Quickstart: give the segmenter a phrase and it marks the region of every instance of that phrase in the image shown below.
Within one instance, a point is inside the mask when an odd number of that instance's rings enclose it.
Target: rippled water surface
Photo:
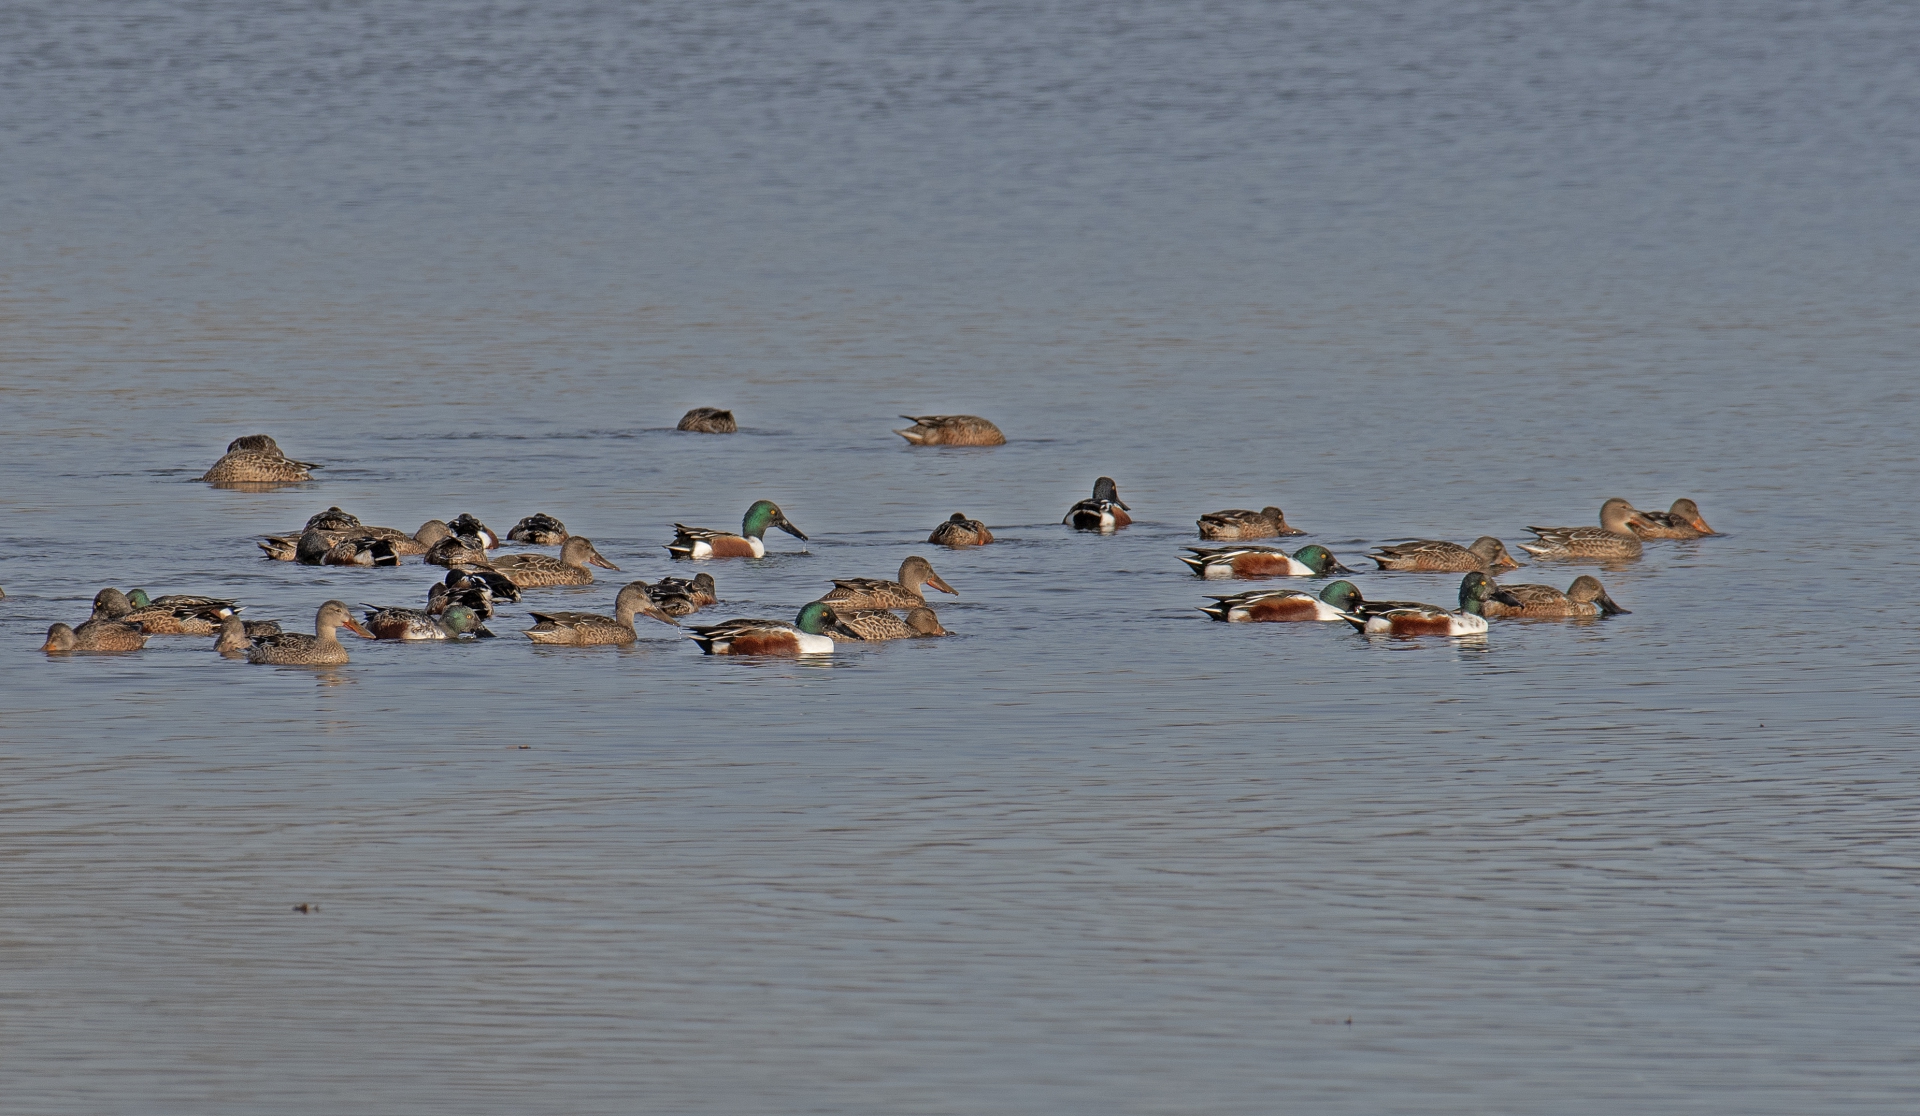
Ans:
[[[423,3],[404,5],[17,3],[0,17],[0,1078],[9,1112],[1422,1113],[1911,1112],[1920,1101],[1915,380],[1920,22],[1904,3],[1498,4]],[[1174,560],[1203,510],[1274,503],[1356,569],[1370,544],[1588,522],[1613,494],[1652,508],[1691,495],[1724,537],[1662,544],[1602,579],[1630,614],[1594,624],[1499,622],[1483,641],[1367,640],[1338,625],[1215,625],[1194,610],[1213,591]],[[305,624],[321,601],[412,603],[439,570],[315,569],[260,560],[253,542],[333,503],[399,528],[471,511],[496,528],[550,511],[623,568],[502,610],[496,640],[452,647],[351,643],[352,664],[324,671],[248,666],[172,636],[136,655],[45,657],[36,647],[105,585],[237,596],[254,616]],[[776,499],[811,541],[774,534],[768,559],[713,563],[725,616],[789,616],[835,577],[886,575],[920,552],[961,592],[937,602],[952,639],[844,649],[827,662],[727,661],[654,624],[632,650],[531,649],[526,607],[606,609],[623,580],[664,576],[673,522],[729,526],[756,497]],[[213,490],[196,479],[232,437],[261,430],[325,470],[270,494]],[[1010,436],[1000,449],[910,450],[889,432],[902,412],[987,414]],[[1107,473],[1140,522],[1106,539],[1057,521]],[[925,533],[956,509],[992,524],[997,545],[937,553]],[[1371,595],[1448,601],[1457,575],[1363,574]],[[724,439],[670,429],[693,404],[732,406],[744,429]],[[1581,570],[1542,567],[1508,578],[1565,584]]]

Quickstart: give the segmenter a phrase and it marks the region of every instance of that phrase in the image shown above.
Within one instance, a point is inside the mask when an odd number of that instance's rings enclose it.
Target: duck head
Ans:
[[[779,507],[770,500],[758,500],[750,507],[743,519],[742,537],[763,538],[767,529],[774,527],[804,541],[809,538],[787,519]]]

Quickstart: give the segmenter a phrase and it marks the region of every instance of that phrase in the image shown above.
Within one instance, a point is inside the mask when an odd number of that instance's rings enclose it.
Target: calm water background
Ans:
[[[0,1018],[0,1076],[10,1112],[506,1111],[519,1112],[1911,1112],[1920,1101],[1920,856],[1915,611],[1920,22],[1906,3],[481,4],[9,4],[0,11]],[[940,606],[954,639],[839,653],[830,664],[710,660],[658,625],[634,651],[362,645],[335,671],[251,668],[175,636],[136,656],[50,659],[33,648],[104,584],[237,595],[255,616],[305,622],[322,599],[412,601],[428,571],[313,570],[257,560],[252,540],[332,503],[401,528],[470,510],[497,527],[548,510],[637,577],[661,576],[673,521],[728,525],[758,496],[776,498],[813,542],[775,535],[767,561],[716,564],[725,615],[789,615],[834,576],[885,575],[954,509],[993,523],[1001,544],[932,559],[964,596]],[[1354,566],[1370,542],[1586,522],[1612,494],[1652,507],[1692,495],[1726,538],[1663,545],[1605,582],[1632,615],[1601,624],[1498,624],[1485,643],[1370,641],[1328,626],[1212,625],[1193,610],[1208,590],[1173,559],[1201,510],[1275,502]],[[215,491],[195,480],[231,437],[262,429],[325,471],[272,495]],[[989,414],[1012,439],[1000,450],[909,451],[888,431],[897,412]],[[1105,472],[1142,521],[1114,539],[1074,535],[1056,521]],[[668,429],[690,404],[732,405],[746,429],[723,440]],[[1447,600],[1457,577],[1362,577],[1374,593]],[[537,601],[603,609],[622,578]]]

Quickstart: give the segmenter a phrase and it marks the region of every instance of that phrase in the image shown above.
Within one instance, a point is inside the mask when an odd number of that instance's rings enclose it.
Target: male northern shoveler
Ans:
[[[446,640],[470,633],[479,638],[490,638],[492,634],[482,626],[482,618],[474,609],[462,604],[450,604],[437,619],[431,610],[365,604],[366,627],[376,639],[407,641]]]
[[[833,652],[836,642],[828,633],[829,629],[839,629],[839,622],[833,606],[823,601],[813,601],[802,607],[794,623],[760,619],[737,619],[718,625],[691,628],[689,634],[707,654],[792,656]],[[851,629],[840,629],[842,635]]]
[[[478,534],[470,533],[451,533],[433,543],[422,555],[422,562],[451,568],[472,566],[485,567],[491,562],[488,552],[494,544],[490,544],[486,538]]]
[[[1481,572],[1491,575],[1506,570],[1520,568],[1521,564],[1513,558],[1499,539],[1483,535],[1465,548],[1450,541],[1422,539],[1380,546],[1369,556],[1384,570],[1444,572]]]
[[[675,428],[680,431],[713,434],[732,434],[738,431],[737,421],[731,411],[713,407],[695,407],[684,414]]]
[[[1318,596],[1301,590],[1281,589],[1256,590],[1233,595],[1211,597],[1217,604],[1199,609],[1216,621],[1229,622],[1266,622],[1333,621],[1344,619],[1344,611],[1359,600],[1358,589],[1350,582],[1343,580],[1330,583]]]
[[[1636,510],[1644,523],[1633,527],[1634,532],[1643,539],[1693,539],[1718,534],[1708,526],[1695,502],[1688,498],[1681,498],[1674,501],[1667,512],[1645,512]]]
[[[1518,604],[1520,599],[1498,587],[1484,574],[1476,571],[1464,575],[1460,590],[1460,609],[1452,612],[1436,605],[1376,603],[1359,611],[1348,610],[1342,617],[1359,631],[1371,634],[1460,636],[1485,633],[1489,627],[1482,611],[1485,601],[1496,600],[1508,604]]]
[[[689,615],[717,602],[717,585],[712,575],[703,572],[690,579],[674,577],[662,578],[649,587],[648,594],[653,603],[668,615],[676,617]]]
[[[922,586],[930,586],[943,592],[958,596],[957,592],[937,574],[927,560],[918,556],[911,556],[904,560],[899,570],[898,580],[859,578],[833,580],[835,588],[821,598],[834,606],[836,610],[901,609],[918,607],[924,604]]]
[[[574,534],[563,544],[559,557],[529,553],[499,555],[490,560],[489,568],[522,588],[589,584],[594,580],[590,565],[618,572],[619,568],[600,554],[589,539]]]
[[[1587,574],[1575,580],[1565,593],[1550,586],[1534,584],[1501,585],[1497,587],[1519,600],[1520,604],[1516,606],[1491,598],[1483,604],[1483,614],[1490,618],[1578,618],[1629,614],[1612,600],[1598,579]]]
[[[767,500],[758,500],[750,507],[743,518],[742,531],[737,534],[675,523],[676,537],[665,546],[674,558],[699,559],[733,557],[761,558],[766,554],[764,535],[769,528],[775,527],[804,541],[808,537],[789,521],[777,505]]]
[[[311,471],[322,466],[288,459],[271,437],[264,435],[250,435],[236,439],[230,444],[226,453],[203,475],[202,480],[216,485],[235,484],[271,484],[294,483],[311,479]]]
[[[1519,545],[1535,558],[1560,560],[1590,558],[1599,559],[1628,559],[1640,557],[1643,549],[1641,541],[1634,531],[1647,522],[1624,498],[1609,498],[1602,506],[1599,527],[1528,527],[1538,538],[1533,542]]]
[[[835,611],[840,624],[827,628],[828,637],[844,642],[858,641],[877,642],[897,639],[939,637],[949,634],[941,625],[934,610],[923,606],[910,609],[903,618],[890,610]]]
[[[353,618],[346,605],[338,600],[328,600],[316,612],[314,634],[287,632],[252,639],[247,655],[249,662],[285,665],[330,665],[348,662],[348,654],[336,637],[337,628],[344,627],[364,638],[373,639],[372,634]]]
[[[1005,437],[995,424],[979,416],[965,415],[937,415],[921,416],[901,415],[916,424],[911,429],[894,431],[912,445],[937,446],[996,446],[1005,444]]]
[[[502,544],[499,536],[488,528],[485,524],[469,513],[463,513],[446,525],[455,536],[470,536],[479,538],[486,549],[496,549]]]
[[[1131,524],[1130,509],[1118,496],[1117,487],[1112,478],[1103,476],[1096,480],[1091,498],[1082,500],[1072,505],[1062,522],[1080,530],[1108,533]]]
[[[1243,540],[1272,537],[1301,535],[1306,533],[1286,523],[1283,510],[1276,506],[1268,506],[1259,511],[1244,509],[1228,509],[1204,514],[1197,520],[1200,537],[1213,540]]]
[[[1291,555],[1276,547],[1244,545],[1235,547],[1211,548],[1188,547],[1190,554],[1179,557],[1198,576],[1213,579],[1241,577],[1287,576],[1324,577],[1337,573],[1354,572],[1341,565],[1326,548],[1316,545],[1305,546]]]
[[[215,651],[223,655],[243,655],[249,650],[252,639],[281,634],[282,629],[278,621],[243,621],[236,615],[230,615],[224,619],[219,629],[214,647]]]
[[[649,587],[644,581],[636,581],[623,587],[615,598],[615,617],[579,612],[532,612],[536,625],[524,633],[531,642],[549,645],[626,645],[636,641],[635,617],[644,615],[671,626],[677,626],[677,620],[654,603],[649,594]]]
[[[56,623],[50,627],[41,650],[50,653],[129,651],[143,648],[149,636],[138,626],[110,619],[93,619],[82,623],[76,628],[63,623]]]
[[[124,599],[130,610],[110,617],[139,625],[149,634],[211,635],[215,633],[224,619],[240,610],[234,601],[196,595],[170,594],[151,600],[143,589],[134,589]],[[101,616],[101,599],[111,590],[103,590],[96,598],[96,617]]]
[[[963,513],[954,512],[948,520],[938,525],[929,536],[928,542],[956,549],[991,544],[995,539],[984,523],[967,518]]]
[[[511,541],[517,541],[535,545],[561,546],[569,536],[564,524],[556,518],[545,513],[537,513],[520,520],[509,532],[507,538]]]

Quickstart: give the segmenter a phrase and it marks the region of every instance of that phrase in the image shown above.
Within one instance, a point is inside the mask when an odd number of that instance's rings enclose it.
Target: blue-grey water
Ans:
[[[1920,20],[1908,3],[867,3],[19,3],[0,6],[0,1022],[0,1083],[8,1113],[498,1112],[821,1113],[1912,1113],[1920,1102],[1920,742],[1915,345],[1920,316]],[[1215,625],[1194,610],[1211,591],[1174,560],[1203,510],[1274,503],[1356,569],[1370,543],[1589,522],[1609,495],[1654,508],[1690,495],[1725,537],[1664,544],[1602,579],[1630,615],[1590,624],[1499,622],[1483,641],[1368,639],[1337,625]],[[43,656],[40,638],[105,585],[237,596],[253,616],[305,624],[323,599],[412,603],[440,570],[315,569],[260,560],[253,542],[332,504],[402,529],[471,511],[496,528],[549,511],[623,568],[504,609],[489,643],[417,647],[350,641],[351,665],[320,671],[237,664],[182,636],[125,656]],[[826,663],[713,659],[659,624],[633,650],[534,649],[514,634],[541,605],[606,610],[620,582],[663,575],[673,522],[729,526],[755,497],[775,498],[812,541],[774,534],[766,561],[713,563],[727,616],[789,616],[835,577],[885,575],[920,552],[963,594],[935,601],[954,638],[843,650]],[[323,469],[313,483],[264,493],[213,490],[196,479],[232,437],[261,430]],[[899,413],[984,413],[1011,439],[993,450],[909,450],[890,431]],[[1073,534],[1057,520],[1108,473],[1140,522],[1113,538]],[[992,524],[1000,543],[954,554],[926,548],[926,531],[956,509]],[[1366,574],[1373,595],[1447,601],[1458,576]],[[693,404],[732,406],[743,433],[716,439],[670,429]],[[1581,570],[1541,567],[1508,578],[1565,584]]]

